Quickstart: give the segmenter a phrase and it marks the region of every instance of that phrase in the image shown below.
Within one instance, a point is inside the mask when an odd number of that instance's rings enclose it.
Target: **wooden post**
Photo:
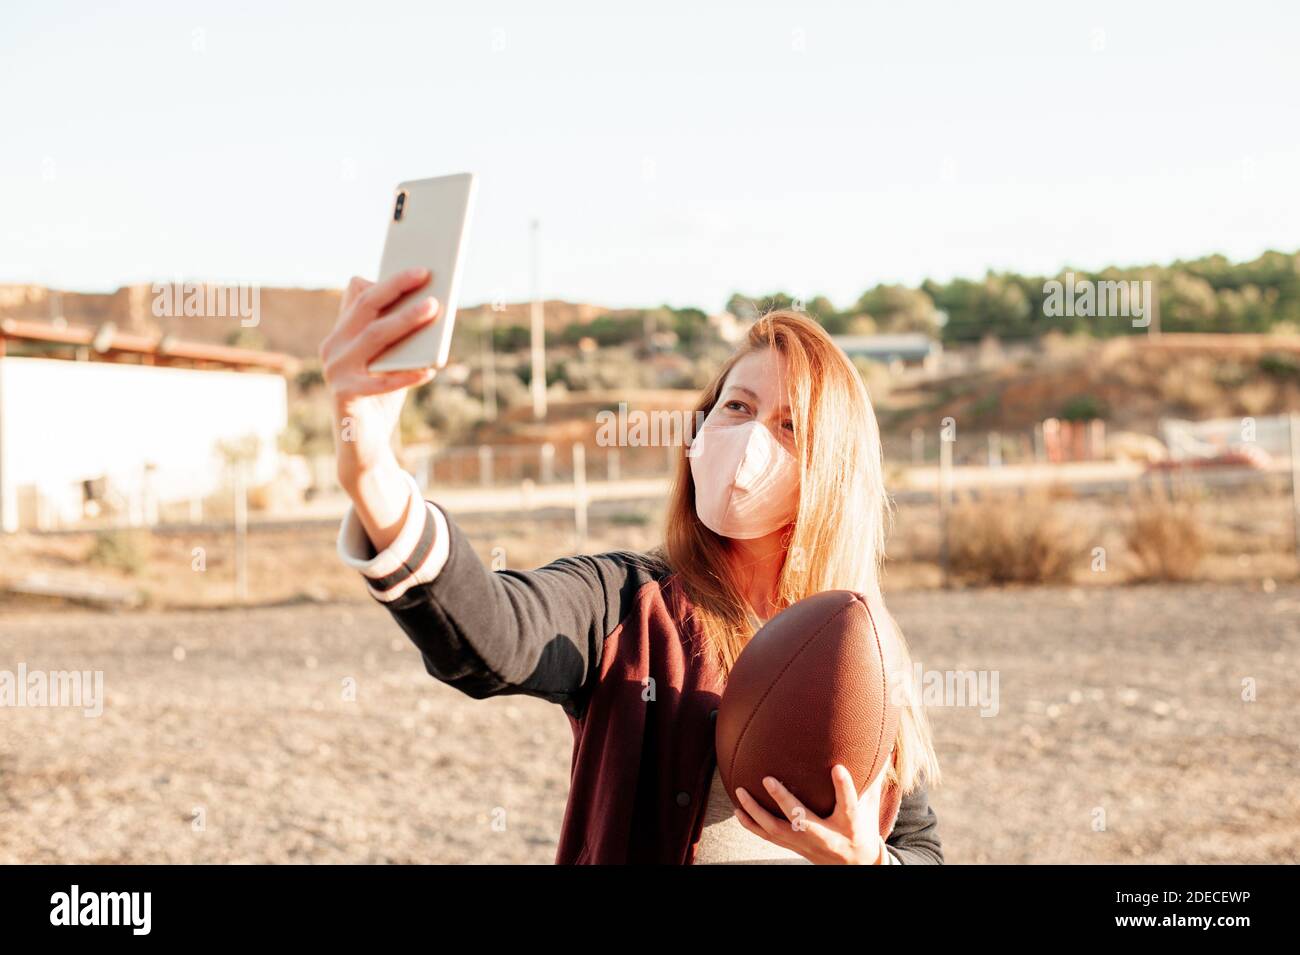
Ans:
[[[530,337],[531,371],[530,389],[532,397],[534,419],[540,421],[546,418],[547,408],[545,370],[545,336],[543,304],[540,289],[540,273],[538,239],[539,222],[534,219],[531,224],[532,268],[533,293],[530,305]]]
[[[234,490],[234,539],[235,602],[241,604],[247,602],[248,592],[247,567],[247,496],[243,461],[236,461],[233,466],[234,470],[233,482]]]
[[[15,413],[17,409],[6,408],[3,402],[3,393],[5,389],[0,388],[0,532],[9,533],[16,532],[19,528],[19,505],[11,458],[8,448],[7,436],[6,417]],[[0,334],[0,356],[3,356],[5,347],[3,334]],[[5,363],[0,362],[0,375],[4,374]]]
[[[494,338],[494,314],[496,307],[495,300],[488,308],[484,319],[482,384],[485,418],[491,422],[497,419],[497,395],[495,369]]]
[[[585,446],[581,443],[574,443],[573,448],[574,508],[576,543],[576,552],[581,553],[586,547],[588,528],[588,507],[585,465]]]
[[[953,441],[946,438],[941,427],[939,442],[939,479],[938,496],[940,531],[940,564],[942,584],[946,587],[949,583],[949,530],[953,476]]]
[[[1104,460],[1106,456],[1106,436],[1105,421],[1099,418],[1089,421],[1088,442],[1088,452],[1090,460]]]
[[[1161,323],[1158,280],[1154,275],[1150,280],[1151,284],[1151,293],[1146,304],[1148,324],[1146,330],[1148,338],[1158,338],[1161,334]]]
[[[482,445],[478,448],[479,462],[480,482],[482,486],[487,487],[491,485],[493,480],[493,454],[491,446],[487,445]]]
[[[619,451],[617,447],[612,447],[607,450],[607,480],[611,482],[617,482],[620,478],[620,462]]]
[[[51,529],[52,524],[48,497],[39,486],[34,491],[36,526],[38,530],[47,531]]]
[[[920,465],[924,463],[925,449],[925,437],[924,430],[920,428],[914,428],[911,435],[911,451],[912,463],[915,465]]]
[[[1289,416],[1289,446],[1291,466],[1291,473],[1294,543],[1297,560],[1300,560],[1300,413],[1292,412]]]
[[[155,466],[151,464],[146,464],[143,469],[141,485],[142,501],[142,513],[144,524],[150,527],[158,526],[160,519],[160,504],[154,483]]]
[[[554,467],[555,447],[549,442],[542,444],[539,451],[540,457],[539,467],[540,473],[539,477],[540,483],[547,484],[553,480],[554,472]]]

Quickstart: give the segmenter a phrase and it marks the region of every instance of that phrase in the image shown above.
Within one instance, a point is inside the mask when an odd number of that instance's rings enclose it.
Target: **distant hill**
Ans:
[[[36,285],[0,285],[0,318],[49,320],[62,316],[69,324],[97,326],[110,321],[122,330],[154,335],[170,334],[185,340],[224,344],[236,343],[285,353],[302,358],[315,357],[320,340],[329,332],[337,316],[341,292],[333,289],[261,288],[259,321],[255,327],[243,328],[239,317],[221,316],[197,317],[157,317],[154,313],[155,290],[151,284],[125,286],[110,293],[88,293],[58,290]],[[529,325],[529,303],[487,303],[458,309],[458,323],[476,331],[483,327],[484,319],[492,312],[496,328]],[[576,323],[587,323],[609,314],[621,314],[616,310],[588,304],[549,300],[543,305],[547,332],[554,332]]]
[[[1103,341],[1062,339],[1039,356],[1019,362],[1005,362],[999,367],[893,389],[878,406],[883,431],[906,435],[914,428],[930,429],[949,416],[968,431],[1002,430],[1021,433],[1047,417],[1106,419],[1113,427],[1152,432],[1160,419],[1170,416],[1197,420],[1277,414],[1300,410],[1300,335],[1200,334],[1167,334],[1154,339],[1126,337]]]

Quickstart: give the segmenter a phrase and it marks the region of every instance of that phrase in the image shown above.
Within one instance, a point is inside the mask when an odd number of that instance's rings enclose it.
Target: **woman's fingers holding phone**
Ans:
[[[433,368],[371,374],[369,363],[399,339],[437,318],[438,303],[426,300],[408,304],[381,318],[380,313],[406,293],[425,285],[430,277],[427,269],[402,272],[374,285],[363,279],[352,279],[344,293],[338,322],[320,348],[322,374],[333,396],[337,461],[340,484],[353,496],[365,494],[365,475],[397,470],[389,439],[398,422],[406,390],[426,383],[434,377]],[[371,500],[361,509],[372,513],[383,509],[385,502]]]
[[[430,368],[412,370],[378,373],[369,375],[359,381],[353,393],[357,396],[363,396],[385,394],[405,389],[418,387],[432,380],[435,376],[437,370]]]
[[[359,276],[353,276],[343,291],[341,299],[341,308],[345,309],[352,305],[362,293],[374,285],[372,281]]]
[[[363,362],[351,363],[348,371],[334,378],[331,387],[337,399],[351,403],[357,400],[398,392],[411,387],[417,387],[433,379],[437,369],[419,369],[389,372],[369,373]],[[388,427],[396,422],[385,422],[384,427]]]
[[[407,305],[391,315],[363,324],[356,322],[352,328],[341,326],[328,336],[321,349],[322,368],[327,382],[339,397],[355,394],[375,394],[364,380],[370,377],[368,364],[398,341],[422,327],[436,320],[440,305],[431,297]]]
[[[322,341],[318,351],[322,365],[327,366],[333,361],[339,352],[347,347],[349,338],[363,322],[358,317],[354,307],[359,297],[375,284],[359,276],[353,276],[349,281],[341,296],[339,312],[334,326]]]
[[[354,312],[364,313],[364,317],[372,318],[406,294],[425,285],[430,277],[429,270],[422,268],[411,268],[396,273],[362,291],[355,301]]]
[[[339,317],[331,333],[322,344],[322,354],[338,346],[346,347],[364,328],[376,319],[381,311],[406,294],[421,287],[429,281],[430,274],[427,269],[415,268],[399,272],[377,283],[372,283],[362,277],[352,277],[341,298]]]
[[[415,331],[435,321],[440,310],[440,303],[431,296],[416,302],[410,303],[394,313],[372,322],[357,337],[356,346],[363,360],[367,364],[391,346]]]

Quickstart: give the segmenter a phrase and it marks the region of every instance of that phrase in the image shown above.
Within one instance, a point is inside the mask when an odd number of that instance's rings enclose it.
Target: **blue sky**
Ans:
[[[391,189],[399,180],[472,169],[482,177],[463,290],[465,303],[529,296],[529,220],[540,218],[544,294],[611,305],[692,304],[716,310],[731,291],[825,294],[844,306],[873,283],[981,275],[987,268],[1042,272],[1223,253],[1238,259],[1300,245],[1300,5],[1292,3],[704,3],[301,3],[28,3],[6,6],[0,44],[5,143],[0,151],[0,280],[96,291],[138,281],[196,278],[275,285],[334,286],[377,269]]]

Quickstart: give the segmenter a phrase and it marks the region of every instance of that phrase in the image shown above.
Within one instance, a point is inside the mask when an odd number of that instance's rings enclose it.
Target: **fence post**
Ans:
[[[923,429],[919,428],[914,428],[911,435],[911,450],[912,464],[919,465],[924,463],[925,447],[925,434]]]
[[[154,482],[156,467],[147,463],[143,470],[141,483],[142,505],[142,515],[145,526],[156,527],[160,521],[160,506],[159,497]]]
[[[240,604],[246,603],[248,595],[247,564],[247,496],[243,461],[235,461],[234,466],[233,486],[234,500],[234,561],[235,583],[235,601]]]
[[[949,526],[953,477],[953,441],[945,437],[945,429],[941,427],[939,438],[939,481],[938,494],[940,529],[940,564],[942,585],[946,587],[949,582]]]
[[[1300,413],[1293,412],[1288,415],[1289,423],[1289,442],[1293,513],[1294,548],[1297,560],[1300,560]]]
[[[481,445],[478,449],[479,460],[480,482],[482,486],[487,487],[491,485],[493,481],[493,454],[491,446],[487,445]]]
[[[576,541],[576,549],[580,554],[586,546],[588,527],[588,507],[585,462],[585,446],[581,443],[574,443],[573,448],[574,506]]]
[[[998,432],[994,431],[989,433],[987,437],[988,445],[988,467],[995,468],[1002,466],[1002,458],[1001,437]]]
[[[619,451],[617,447],[612,447],[607,450],[607,479],[611,482],[616,482],[620,480],[620,462]]]
[[[540,449],[540,483],[547,484],[553,481],[555,448],[550,442],[545,442]]]

